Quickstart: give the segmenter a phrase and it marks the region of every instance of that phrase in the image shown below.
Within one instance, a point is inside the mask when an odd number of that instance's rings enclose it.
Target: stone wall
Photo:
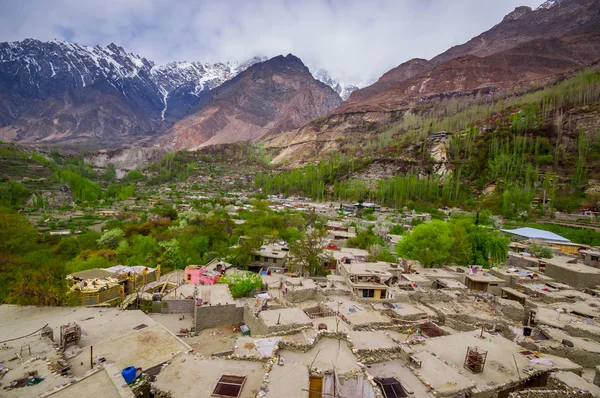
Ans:
[[[187,314],[193,314],[194,310],[194,300],[179,300],[176,299],[172,300],[162,300],[163,304],[161,308],[161,314],[176,314],[180,313]]]
[[[199,306],[195,306],[195,319],[196,333],[207,328],[212,328],[224,325],[238,324],[243,322],[244,307],[239,307],[234,304],[226,304],[228,305]]]
[[[250,328],[252,336],[270,336],[283,334],[287,333],[291,334],[296,333],[305,328],[313,326],[312,321],[307,323],[299,323],[274,325],[270,326],[266,325],[264,321],[257,316],[255,316],[251,309],[246,305],[243,310],[243,322]]]
[[[499,297],[495,297],[493,304],[494,309],[499,313],[511,320],[516,322],[520,322],[524,319],[525,313],[524,308],[519,302],[501,298]]]
[[[263,335],[267,333],[267,327],[258,317],[254,315],[252,310],[248,306],[244,306],[243,311],[243,321],[250,329],[252,335]]]
[[[555,265],[551,263],[547,263],[545,267],[545,275],[563,283],[565,283],[575,288],[580,289],[589,288],[600,285],[600,274],[596,274],[579,272],[575,269],[571,269]]]
[[[283,297],[290,302],[301,302],[309,300],[322,301],[326,300],[326,297],[321,293],[319,288],[300,288],[298,289],[288,289],[287,293],[281,297]]]
[[[592,330],[585,329],[585,325],[574,323],[572,324],[566,324],[564,328],[565,332],[574,337],[578,337],[587,338],[595,341],[600,343],[600,334],[596,333]]]
[[[507,258],[506,265],[510,266],[521,267],[535,267],[539,266],[538,260],[534,258],[521,256],[520,254],[509,253]]]

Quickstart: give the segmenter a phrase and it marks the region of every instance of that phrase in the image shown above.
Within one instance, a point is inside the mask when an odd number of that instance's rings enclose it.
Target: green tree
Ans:
[[[457,264],[462,265],[468,265],[470,261],[472,256],[472,252],[471,245],[469,241],[467,230],[465,228],[460,222],[455,224],[450,224],[450,230],[453,242],[450,252],[450,257],[451,261]]]
[[[7,254],[21,254],[25,253],[33,248],[38,237],[38,232],[22,214],[10,211],[7,209],[0,207],[0,253]]]
[[[422,224],[414,228],[411,233],[403,238],[397,245],[396,250],[399,256],[420,261],[424,266],[429,267],[438,266],[444,264],[449,257],[453,243],[448,224],[439,220],[435,220],[429,223]]]
[[[164,253],[161,257],[161,264],[162,264],[169,268],[176,269],[182,269],[185,265],[185,260],[182,254],[179,242],[176,238],[171,239],[171,240],[159,243],[159,246],[164,249]]]
[[[224,283],[228,285],[231,293],[234,298],[246,297],[249,294],[256,289],[259,289],[262,285],[262,279],[260,275],[255,273],[244,271],[238,271],[222,275],[219,279],[219,283]]]
[[[321,275],[326,273],[321,264],[320,257],[324,251],[323,244],[323,239],[325,235],[325,231],[321,229],[312,228],[301,235],[290,247],[290,252],[294,257],[300,266],[300,274],[307,272],[311,275]]]
[[[116,249],[121,241],[124,239],[124,234],[123,230],[116,228],[118,229],[113,229],[106,232],[100,237],[97,242],[99,247],[109,249]]]

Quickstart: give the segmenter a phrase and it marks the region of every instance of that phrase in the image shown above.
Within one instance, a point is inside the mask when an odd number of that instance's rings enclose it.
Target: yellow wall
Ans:
[[[576,255],[580,254],[579,253],[580,246],[564,245],[556,244],[552,244],[552,247],[559,248],[560,252],[568,254]]]
[[[381,297],[381,290],[374,290],[374,299],[380,299]]]

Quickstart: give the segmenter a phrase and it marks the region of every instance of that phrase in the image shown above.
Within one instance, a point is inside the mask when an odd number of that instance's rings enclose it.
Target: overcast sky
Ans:
[[[269,56],[292,53],[301,58],[310,69],[324,68],[335,78],[354,84],[373,81],[386,71],[411,58],[431,58],[452,46],[466,41],[501,21],[505,15],[521,4],[536,8],[544,0],[249,0],[16,0],[0,0],[0,41],[14,41],[31,38],[46,40],[57,38],[88,45],[106,45],[112,42],[157,63],[179,60],[208,62],[244,60],[254,55]]]

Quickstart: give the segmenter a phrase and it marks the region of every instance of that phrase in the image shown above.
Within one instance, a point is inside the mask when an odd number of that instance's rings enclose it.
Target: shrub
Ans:
[[[224,275],[219,279],[219,283],[224,283],[228,284],[231,293],[234,298],[245,297],[253,291],[262,287],[262,279],[259,274],[248,272],[236,271],[236,272]]]

